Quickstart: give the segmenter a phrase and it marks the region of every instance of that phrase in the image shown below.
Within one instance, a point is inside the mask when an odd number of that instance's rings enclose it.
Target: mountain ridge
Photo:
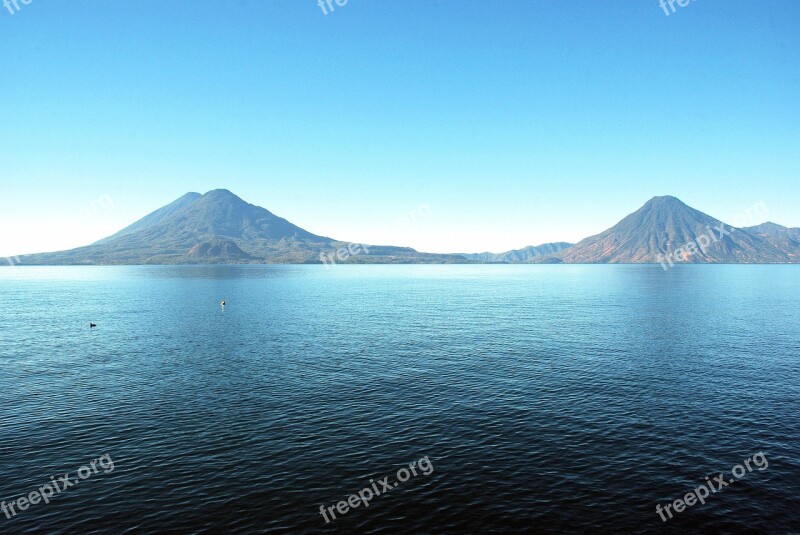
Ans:
[[[556,242],[498,253],[471,253],[449,254],[422,253],[408,247],[382,246],[355,247],[351,243],[311,233],[264,208],[248,203],[226,189],[216,189],[203,194],[191,192],[158,209],[112,235],[89,245],[70,250],[19,256],[19,264],[48,265],[239,263],[576,263],[657,263],[673,265],[679,263],[800,263],[800,229],[784,227],[770,222],[744,228],[735,228],[687,205],[674,196],[657,196],[607,230],[573,244]]]
[[[529,246],[519,249],[512,250],[501,253],[493,253],[489,252],[477,253],[458,253],[467,259],[472,260],[489,263],[523,263],[528,261],[533,258],[553,254],[572,246],[572,244],[565,242],[552,242],[534,246]]]

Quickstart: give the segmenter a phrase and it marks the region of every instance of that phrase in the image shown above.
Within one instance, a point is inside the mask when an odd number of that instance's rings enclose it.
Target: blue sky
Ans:
[[[575,241],[605,229],[655,195],[670,194],[726,222],[761,201],[768,205],[771,221],[800,227],[800,2],[790,1],[695,0],[667,16],[657,1],[541,1],[351,0],[325,15],[314,0],[182,2],[178,1],[19,1],[20,9],[0,9],[0,256],[60,249],[86,244],[113,232],[188,191],[204,192],[221,186],[313,232],[349,241],[403,245],[434,252],[503,250],[552,241]]]

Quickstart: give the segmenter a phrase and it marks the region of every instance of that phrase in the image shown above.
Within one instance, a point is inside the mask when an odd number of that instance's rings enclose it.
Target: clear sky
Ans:
[[[102,238],[189,191],[225,188],[315,233],[349,241],[410,246],[430,252],[500,251],[552,241],[575,241],[604,230],[654,196],[669,194],[726,222],[761,201],[770,209],[769,220],[800,227],[800,1],[695,0],[667,15],[656,0],[573,1],[351,0],[326,15],[314,0],[220,1],[20,1],[0,12],[0,256],[70,248]]]

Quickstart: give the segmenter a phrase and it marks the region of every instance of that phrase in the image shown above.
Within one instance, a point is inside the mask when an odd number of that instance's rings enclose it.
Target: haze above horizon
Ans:
[[[3,48],[0,169],[0,256],[68,249],[106,237],[188,192],[224,188],[316,234],[357,242],[388,244],[436,253],[502,251],[550,242],[578,240],[603,231],[656,195],[673,195],[693,207],[727,222],[759,201],[769,208],[769,221],[800,227],[800,120],[800,4],[784,0],[763,5],[742,1],[695,1],[667,16],[655,0],[632,4],[509,1],[503,4],[408,1],[394,4],[353,0],[325,15],[314,0],[269,2],[201,2],[189,6],[163,2],[56,4],[36,0],[13,14],[0,10],[0,44]]]

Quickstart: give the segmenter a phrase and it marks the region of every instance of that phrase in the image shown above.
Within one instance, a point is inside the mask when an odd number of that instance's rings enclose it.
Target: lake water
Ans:
[[[0,270],[0,500],[11,502],[106,455],[105,466],[49,499],[8,517],[0,512],[0,533],[402,533],[741,532],[798,533],[800,522],[800,266],[678,266],[666,272],[659,266],[340,266],[8,267]],[[656,511],[700,485],[761,452],[769,466],[749,470],[742,478],[663,522]],[[425,457],[427,468],[387,491],[370,485]],[[366,487],[385,492],[341,514],[335,506]],[[333,507],[326,524],[319,506]]]

